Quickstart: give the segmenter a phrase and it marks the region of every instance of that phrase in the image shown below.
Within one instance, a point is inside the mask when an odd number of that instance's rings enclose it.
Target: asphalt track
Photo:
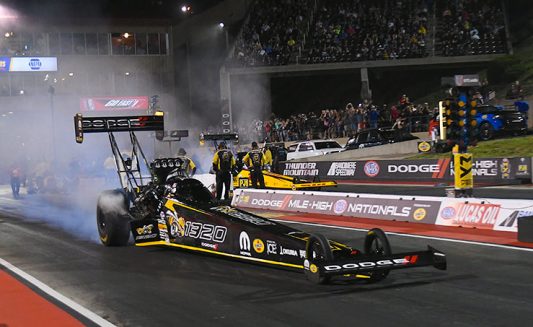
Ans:
[[[31,219],[21,217],[16,205],[11,205],[7,213],[0,216],[0,257],[35,277],[49,286],[114,324],[122,326],[160,326],[164,325],[225,326],[245,325],[266,326],[325,326],[329,325],[396,326],[507,326],[528,324],[533,318],[532,293],[533,252],[527,249],[498,248],[479,245],[390,235],[394,252],[424,249],[427,243],[448,254],[448,272],[425,268],[392,272],[385,281],[375,284],[352,281],[317,286],[307,281],[301,273],[242,263],[171,249],[125,247],[107,248],[90,239],[77,237],[74,232],[68,232],[39,221],[38,216]],[[321,233],[332,239],[362,247],[364,233],[359,231],[304,225],[293,225],[307,231]],[[25,312],[21,307],[21,314],[32,314]]]
[[[446,190],[450,186],[434,185],[426,185],[378,184],[346,183],[340,182],[338,186],[323,191],[360,193],[381,194],[391,194],[417,196],[437,196],[441,197],[446,196]],[[519,199],[533,199],[533,185],[529,184],[525,185],[499,186],[491,186],[475,187],[473,191],[474,197],[483,198]]]

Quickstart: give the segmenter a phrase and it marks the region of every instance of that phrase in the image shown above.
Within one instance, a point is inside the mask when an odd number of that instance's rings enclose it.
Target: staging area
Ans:
[[[448,258],[448,271],[440,271],[429,268],[393,271],[386,280],[373,284],[367,284],[363,281],[335,282],[329,285],[316,285],[306,280],[304,274],[232,261],[173,249],[122,247],[105,247],[93,240],[81,239],[75,235],[75,230],[66,232],[39,221],[38,217],[30,220],[20,216],[15,203],[9,213],[2,215],[0,235],[6,245],[0,249],[0,257],[97,315],[116,325],[133,326],[150,326],[188,324],[199,326],[252,324],[262,326],[306,325],[311,326],[361,324],[394,325],[402,324],[427,325],[515,325],[533,318],[533,309],[528,303],[533,290],[530,274],[533,263],[532,249],[492,246],[389,234],[394,253],[422,248],[429,244],[446,253]],[[353,245],[360,245],[365,235],[364,231],[290,223],[301,230],[321,233],[330,238]],[[9,243],[28,245],[8,247]]]

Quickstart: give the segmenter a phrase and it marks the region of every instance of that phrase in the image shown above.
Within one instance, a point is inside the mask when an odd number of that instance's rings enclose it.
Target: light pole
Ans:
[[[51,134],[52,148],[52,152],[53,158],[52,156],[52,161],[56,161],[56,156],[55,135],[55,120],[54,99],[55,89],[51,84],[48,89],[48,93],[50,94],[50,99],[51,121],[52,132]]]

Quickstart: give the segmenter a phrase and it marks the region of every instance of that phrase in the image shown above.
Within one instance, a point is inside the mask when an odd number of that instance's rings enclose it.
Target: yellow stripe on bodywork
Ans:
[[[169,209],[174,211],[174,209],[173,205],[177,205],[184,208],[194,211],[204,214],[211,215],[210,213],[205,211],[188,206],[183,203],[180,202],[172,199],[168,199],[165,203],[165,207]]]
[[[173,243],[167,243],[164,241],[153,241],[155,242],[150,242],[134,244],[137,246],[151,246],[160,245],[181,248],[189,250],[202,252],[206,253],[219,255],[228,257],[241,259],[263,263],[294,268],[303,269],[303,265],[299,265],[269,260],[251,257],[244,256],[222,252],[215,251],[207,249],[201,248],[185,245]]]

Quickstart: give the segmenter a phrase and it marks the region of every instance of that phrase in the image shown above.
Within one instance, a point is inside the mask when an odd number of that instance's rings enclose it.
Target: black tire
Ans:
[[[306,260],[312,260],[322,262],[329,262],[333,261],[333,254],[329,242],[326,237],[320,234],[314,234],[310,235],[306,245]],[[306,270],[306,275],[308,279],[318,284],[327,284],[330,280],[330,276],[321,276],[317,273],[310,270]]]
[[[108,190],[101,193],[98,199],[96,217],[99,236],[102,243],[107,246],[123,246],[127,245],[130,237],[131,231],[129,222],[130,220],[128,212],[129,202],[125,193],[121,190]]]
[[[387,237],[385,233],[381,229],[377,228],[373,228],[367,232],[365,239],[364,250],[366,255],[377,257],[381,257],[388,256],[392,255],[391,247]],[[388,276],[390,270],[383,270],[379,271],[376,271],[369,273],[370,278],[369,281],[372,282],[376,282],[382,280]]]
[[[481,124],[479,128],[479,139],[484,141],[489,140],[493,138],[494,132],[493,127],[487,122],[485,122]]]

